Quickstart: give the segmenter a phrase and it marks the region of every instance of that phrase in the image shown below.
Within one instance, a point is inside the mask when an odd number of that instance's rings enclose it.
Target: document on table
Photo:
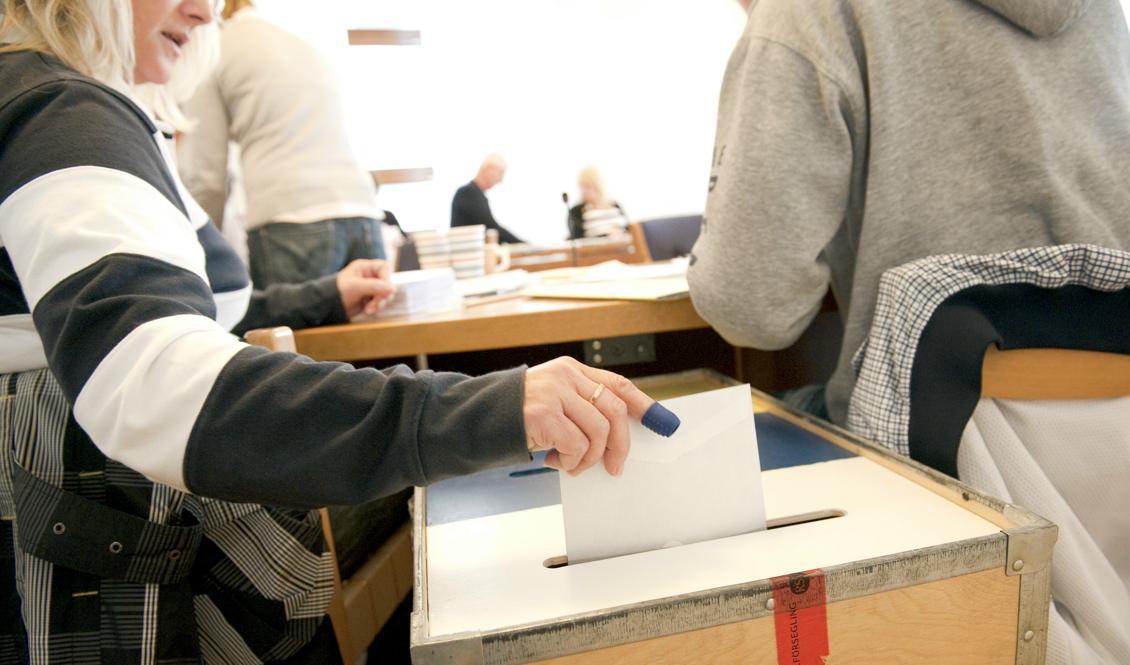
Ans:
[[[648,279],[599,282],[559,283],[548,283],[544,282],[529,289],[526,293],[532,297],[543,298],[598,300],[633,300],[654,301],[683,299],[689,296],[689,289],[685,275],[672,277]]]
[[[615,260],[584,268],[565,268],[538,274],[540,282],[531,286],[527,291],[528,296],[546,298],[640,300],[664,300],[686,298],[689,292],[686,276],[688,262],[683,258],[665,262],[627,265]]]
[[[766,528],[766,519],[755,430],[749,385],[743,385],[662,401],[683,423],[671,438],[662,437],[635,423],[631,423],[631,449],[622,477],[611,477],[599,465],[575,477],[565,473],[559,473],[568,559],[571,564],[736,535]]]

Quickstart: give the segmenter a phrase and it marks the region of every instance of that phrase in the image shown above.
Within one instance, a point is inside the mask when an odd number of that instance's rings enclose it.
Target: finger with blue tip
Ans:
[[[650,430],[664,437],[669,437],[673,435],[680,426],[681,422],[677,415],[658,402],[654,402],[647,410],[641,419],[641,423]]]

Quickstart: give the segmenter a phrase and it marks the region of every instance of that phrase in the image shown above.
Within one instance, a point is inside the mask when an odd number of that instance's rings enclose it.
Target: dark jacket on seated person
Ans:
[[[570,239],[580,239],[588,237],[598,237],[608,235],[607,228],[615,226],[626,229],[627,216],[620,204],[612,202],[612,207],[604,210],[590,209],[586,203],[581,203],[569,209],[567,221]],[[608,213],[603,216],[599,213]]]
[[[451,227],[481,225],[498,231],[500,243],[523,243],[521,239],[500,225],[494,218],[484,192],[472,181],[459,188],[456,192],[452,202],[451,219]]]

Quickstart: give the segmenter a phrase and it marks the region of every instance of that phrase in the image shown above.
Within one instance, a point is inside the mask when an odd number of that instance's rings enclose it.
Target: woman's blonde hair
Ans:
[[[593,167],[587,167],[580,171],[578,178],[578,183],[586,183],[590,185],[596,194],[596,200],[594,203],[594,207],[602,209],[611,207],[611,202],[606,192],[602,176],[597,168]]]
[[[0,52],[32,50],[50,54],[77,71],[119,89],[125,89],[132,80],[135,58],[130,0],[4,0],[4,14],[0,29]]]
[[[254,6],[253,0],[226,0],[221,15],[224,20],[230,20],[235,13],[244,8]]]

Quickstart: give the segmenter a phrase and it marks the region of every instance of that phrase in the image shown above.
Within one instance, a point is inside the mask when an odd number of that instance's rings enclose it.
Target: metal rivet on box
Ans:
[[[774,610],[775,606],[775,601],[773,598],[769,598],[766,603],[766,608],[769,610]]]
[[[1024,567],[1024,563],[1022,559],[1018,559],[1012,563],[1012,567],[1014,571],[1020,571]]]
[[[1026,641],[1030,641],[1034,638],[1035,634],[1033,630],[1027,630],[1024,634],[1023,639]]]

